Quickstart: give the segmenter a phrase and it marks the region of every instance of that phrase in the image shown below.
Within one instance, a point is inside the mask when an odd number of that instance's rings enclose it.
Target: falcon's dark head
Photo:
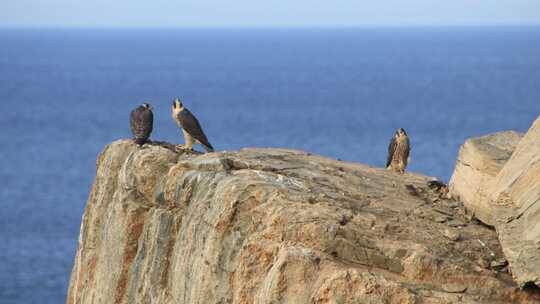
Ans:
[[[147,103],[143,103],[141,106],[145,109],[151,109],[151,105]]]
[[[396,132],[396,135],[399,136],[407,136],[407,134],[403,128],[399,128]]]
[[[173,102],[173,108],[175,109],[179,108],[177,109],[182,109],[183,107],[183,105],[180,99],[179,98],[175,98]]]

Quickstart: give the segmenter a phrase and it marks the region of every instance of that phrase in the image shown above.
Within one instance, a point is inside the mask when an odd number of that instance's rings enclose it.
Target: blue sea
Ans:
[[[459,147],[467,138],[503,130],[525,131],[540,113],[540,27],[479,27],[462,28],[263,29],[108,30],[104,29],[4,29],[0,30],[0,247],[0,303],[64,303],[76,247],[80,221],[94,175],[96,157],[106,144],[117,139],[130,137],[128,116],[131,109],[143,102],[153,104],[155,117],[153,139],[178,143],[184,140],[170,117],[171,100],[178,95],[199,119],[216,150],[237,150],[243,147],[284,147],[304,150],[331,157],[380,167],[384,165],[388,143],[395,129],[402,127],[408,132],[412,143],[411,170],[447,181],[451,175]]]

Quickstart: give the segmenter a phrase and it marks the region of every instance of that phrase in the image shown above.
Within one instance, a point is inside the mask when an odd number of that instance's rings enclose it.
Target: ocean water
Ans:
[[[146,101],[154,105],[155,121],[153,139],[182,142],[181,134],[169,117],[172,98],[178,95],[201,122],[212,144],[219,150],[233,150],[249,146],[294,148],[345,160],[383,167],[389,140],[396,128],[404,127],[411,138],[413,155],[409,170],[449,180],[459,147],[466,138],[503,130],[525,131],[540,113],[540,27],[494,28],[329,29],[191,30],[70,30],[0,29],[0,182],[0,303],[63,303],[76,248],[80,220],[94,175],[96,157],[106,144],[116,139],[130,137],[128,114],[133,107]]]

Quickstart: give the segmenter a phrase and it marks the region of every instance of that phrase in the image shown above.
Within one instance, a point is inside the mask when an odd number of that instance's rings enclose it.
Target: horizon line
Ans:
[[[207,25],[185,26],[151,26],[145,25],[141,26],[125,25],[14,25],[0,24],[0,29],[30,29],[34,30],[41,29],[45,30],[56,29],[91,29],[114,30],[118,29],[123,30],[196,30],[200,29],[219,30],[217,29],[228,30],[245,30],[286,29],[379,29],[383,28],[394,29],[421,28],[511,28],[540,27],[540,22],[538,23],[526,23],[520,24],[516,23],[470,24],[406,24],[402,25],[396,24],[382,24],[332,25]]]

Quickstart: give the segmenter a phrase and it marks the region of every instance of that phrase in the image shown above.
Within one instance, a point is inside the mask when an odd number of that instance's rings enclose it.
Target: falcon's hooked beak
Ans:
[[[404,129],[403,128],[399,128],[397,132],[398,135],[401,136],[405,136],[407,135]]]
[[[183,106],[181,101],[177,98],[173,101],[173,108],[182,108]]]

